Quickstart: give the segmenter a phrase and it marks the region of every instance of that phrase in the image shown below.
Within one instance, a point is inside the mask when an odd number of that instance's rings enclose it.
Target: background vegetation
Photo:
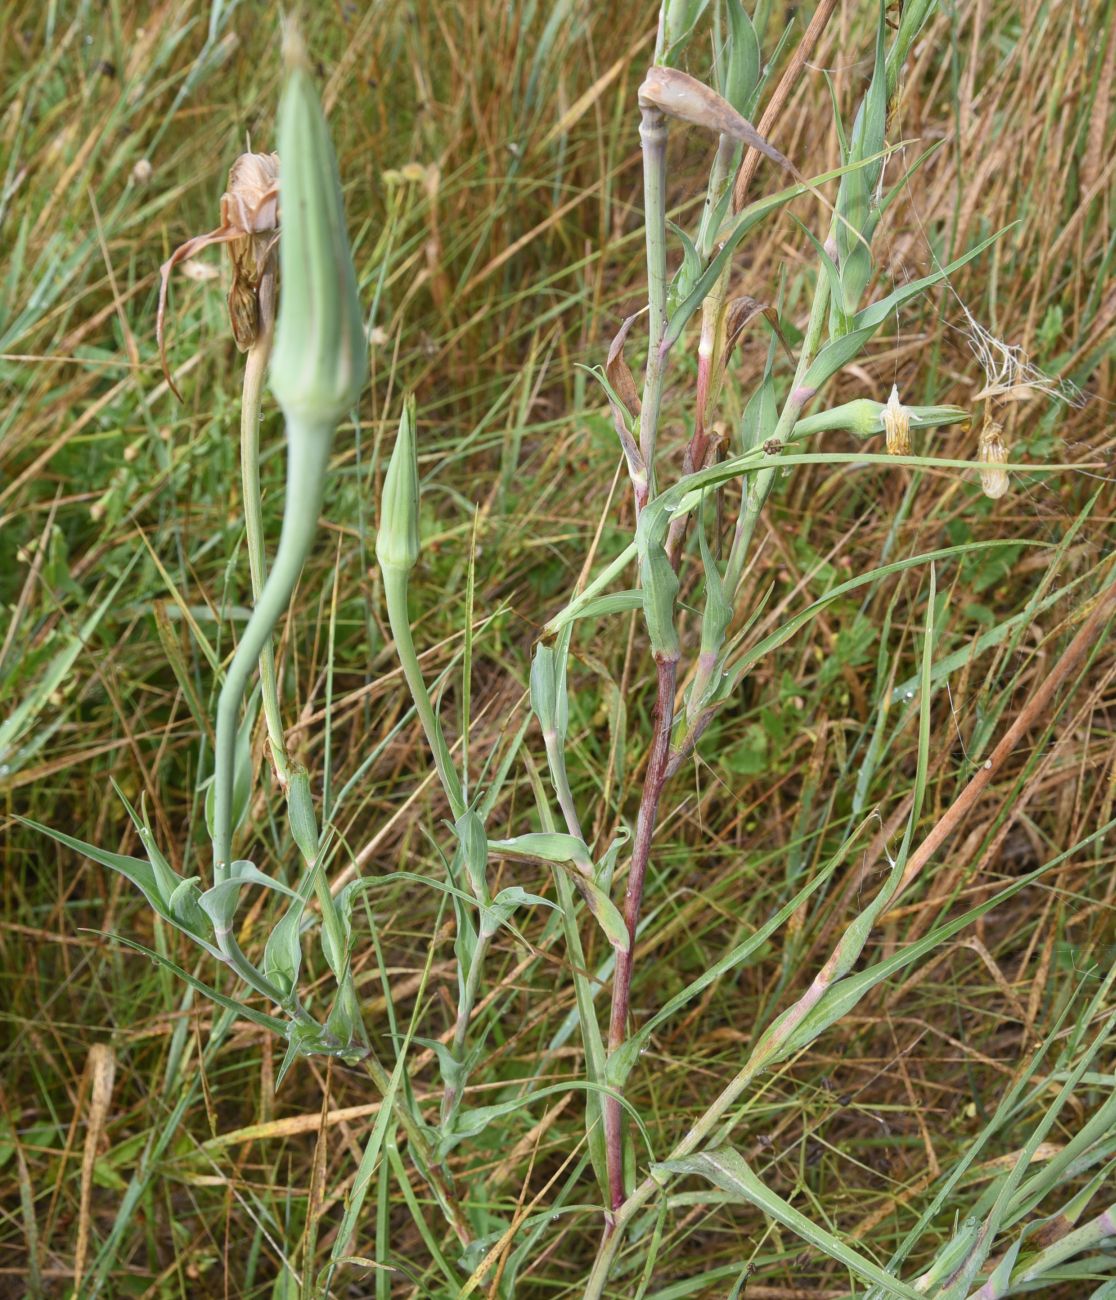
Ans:
[[[111,934],[185,956],[122,879],[20,827],[17,812],[129,853],[137,843],[109,780],[147,804],[177,870],[206,869],[196,762],[214,685],[204,646],[224,654],[248,601],[235,437],[240,366],[225,320],[223,265],[174,285],[170,359],[186,402],[177,404],[159,375],[153,324],[158,265],[185,236],[213,227],[229,164],[246,142],[270,149],[278,73],[276,13],[265,4],[13,4],[6,7],[0,133],[0,586],[8,617],[0,649],[0,1294],[69,1294],[77,1266],[91,1295],[296,1295],[279,1262],[329,1248],[377,1101],[361,1072],[311,1058],[274,1088],[281,1045],[247,1022],[207,1052],[213,1012]],[[657,5],[390,2],[316,6],[310,30],[340,161],[364,302],[372,305],[372,381],[357,428],[340,433],[325,512],[329,533],[305,571],[282,651],[294,752],[338,798],[336,824],[357,871],[378,881],[357,945],[357,981],[383,1057],[415,1011],[428,1038],[450,1032],[454,1014],[453,928],[441,894],[393,871],[445,878],[429,836],[445,815],[390,646],[372,550],[379,485],[404,388],[417,391],[425,546],[412,601],[427,680],[460,658],[475,511],[476,634],[470,748],[484,754],[522,721],[532,642],[590,552],[610,557],[627,536],[631,505],[607,410],[587,373],[643,293],[636,89],[651,53]],[[935,704],[924,830],[933,825],[1056,661],[1109,573],[1116,291],[1112,281],[1116,5],[1065,1],[946,3],[916,49],[890,138],[942,142],[877,236],[880,283],[904,283],[1012,222],[1008,235],[901,318],[826,394],[967,406],[993,381],[1017,389],[1002,409],[1013,460],[1080,462],[1079,472],[1015,480],[1006,498],[987,501],[974,474],[871,467],[800,467],[772,497],[747,583],[757,639],[840,580],[895,557],[986,537],[1014,541],[940,571],[934,664],[953,668]],[[917,671],[928,575],[920,567],[849,595],[759,665],[662,806],[632,1006],[642,1020],[769,918],[873,807],[883,820],[787,930],[655,1034],[627,1088],[658,1149],[666,1150],[734,1072],[749,1041],[814,976],[908,811],[918,713],[903,709]],[[783,1198],[883,1262],[976,1139],[1039,1042],[1097,1030],[1082,1019],[1114,952],[1112,851],[1097,837],[902,977],[882,985],[811,1049],[761,1080],[737,1121],[733,1140]],[[1103,638],[908,895],[882,918],[868,951],[876,960],[1093,834],[1113,817],[1115,653]],[[566,1202],[518,1267],[517,1295],[577,1295],[597,1242],[591,1183],[564,1188],[585,1138],[578,1092],[525,1108],[453,1153],[459,1184],[481,1190],[493,1229]],[[850,1275],[758,1212],[703,1198],[670,1210],[647,1296],[719,1296],[778,1297],[847,1295]],[[504,1099],[517,1079],[557,1082],[582,1074],[563,943],[540,945],[501,933],[488,960],[487,1053],[469,1081],[471,1105]],[[571,776],[581,796],[632,816],[646,744],[655,673],[636,636],[578,637],[571,679]],[[808,174],[839,162],[826,69],[847,116],[870,75],[875,4],[841,3],[771,137]],[[416,1179],[410,1205],[382,1165],[354,1252],[395,1268],[347,1273],[350,1295],[447,1294],[442,1224]],[[773,302],[793,344],[808,312],[815,253],[785,213],[738,259],[735,291]],[[1043,1090],[982,1148],[954,1198],[926,1227],[917,1267],[1033,1132]],[[1094,1115],[1112,1084],[1111,1047],[1060,1112],[1038,1162]],[[673,132],[670,204],[692,222],[708,143]],[[292,852],[262,761],[252,857],[279,873]],[[724,403],[730,426],[763,368],[768,335],[757,323],[735,356]],[[282,478],[280,422],[267,408],[264,508],[274,537]],[[667,393],[661,446],[679,461],[690,431],[682,387]],[[1088,399],[1052,400],[995,344],[998,338]],[[408,1066],[418,1102],[441,1095],[433,1049],[414,1047]],[[973,458],[975,430],[923,434],[933,455]],[[521,774],[491,822],[529,817],[533,797]],[[503,880],[546,891],[543,871],[505,863]],[[637,1294],[644,1242],[611,1293]],[[776,35],[796,6],[758,5]],[[590,969],[608,957],[600,935],[585,933]],[[817,229],[822,209],[800,200],[794,214]],[[783,184],[764,164],[753,192]],[[1047,1293],[1086,1296],[1079,1279]]]

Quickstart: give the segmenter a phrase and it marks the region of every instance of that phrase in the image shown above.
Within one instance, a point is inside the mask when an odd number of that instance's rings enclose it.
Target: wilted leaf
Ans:
[[[642,313],[636,313],[626,318],[610,344],[605,365],[605,373],[616,394],[621,400],[631,417],[639,416],[640,411],[640,401],[634,378],[624,356],[624,348],[631,326]]]

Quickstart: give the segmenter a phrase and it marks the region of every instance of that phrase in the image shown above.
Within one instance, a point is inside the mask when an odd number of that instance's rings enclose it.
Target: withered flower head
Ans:
[[[903,456],[909,455],[911,450],[910,430],[911,412],[899,399],[897,385],[893,385],[889,400],[880,412],[886,437],[886,447],[889,454]]]
[[[240,351],[247,351],[272,324],[271,281],[274,272],[272,255],[278,237],[279,159],[277,154],[248,153],[238,156],[230,170],[227,190],[220,199],[220,227],[207,233],[193,237],[181,245],[162,266],[156,330],[163,372],[173,392],[180,397],[167,365],[164,321],[169,278],[174,267],[212,244],[227,243],[234,274],[227,301],[234,339]]]
[[[997,499],[1005,495],[1009,489],[1009,475],[1002,467],[1008,460],[1008,449],[1003,438],[1003,431],[1000,425],[992,420],[986,420],[979,436],[978,451],[978,459],[981,464],[980,476],[983,493],[989,498]]]

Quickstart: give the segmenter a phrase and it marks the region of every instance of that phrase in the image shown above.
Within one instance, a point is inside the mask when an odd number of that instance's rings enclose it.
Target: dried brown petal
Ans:
[[[266,235],[254,235],[232,241],[228,246],[233,274],[228,296],[228,308],[234,339],[240,352],[245,352],[256,342],[262,332],[271,328],[271,321],[262,309],[261,296],[261,284],[270,267],[271,256],[278,238],[277,232]]]
[[[722,366],[727,366],[732,351],[744,330],[759,314],[765,317],[788,357],[794,363],[795,357],[781,326],[777,310],[769,304],[762,302],[751,296],[743,295],[728,302],[725,323],[725,339]]]
[[[641,107],[654,107],[672,117],[734,139],[756,150],[788,171],[798,180],[802,179],[794,165],[764,137],[722,96],[708,86],[680,70],[661,66],[653,66],[648,72],[639,90],[638,99]]]
[[[229,173],[228,188],[220,201],[221,228],[235,228],[244,234],[258,234],[275,231],[278,227],[279,159],[277,153],[263,154],[250,153],[241,155],[234,161]]]
[[[156,324],[156,334],[163,373],[172,391],[182,399],[170,373],[166,355],[165,316],[169,280],[174,267],[214,244],[229,243],[233,270],[233,281],[229,296],[230,319],[235,340],[242,351],[251,346],[260,332],[259,283],[268,267],[277,237],[278,223],[278,155],[248,153],[238,157],[230,169],[228,187],[220,202],[221,225],[215,230],[191,238],[177,248],[160,269],[160,286]]]

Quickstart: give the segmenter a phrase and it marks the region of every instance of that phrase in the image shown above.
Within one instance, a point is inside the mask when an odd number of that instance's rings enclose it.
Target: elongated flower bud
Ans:
[[[415,435],[415,404],[413,396],[408,395],[405,399],[397,437],[384,481],[381,499],[379,527],[376,542],[376,554],[381,567],[409,571],[414,568],[420,554],[418,465]]]
[[[843,429],[862,439],[884,432],[888,435],[887,450],[892,454],[909,454],[909,430],[958,423],[969,419],[971,414],[962,408],[950,406],[905,407],[895,398],[886,405],[870,399],[861,398],[798,420],[793,427],[793,438],[797,440],[825,430]],[[901,443],[896,442],[904,433],[908,436],[904,451],[900,452]]]
[[[280,197],[281,240],[280,244],[281,302],[271,367],[271,386],[287,418],[303,424],[332,429],[356,403],[367,376],[366,345],[336,161],[320,103],[299,38],[289,31],[286,41],[288,73],[279,111]]]

